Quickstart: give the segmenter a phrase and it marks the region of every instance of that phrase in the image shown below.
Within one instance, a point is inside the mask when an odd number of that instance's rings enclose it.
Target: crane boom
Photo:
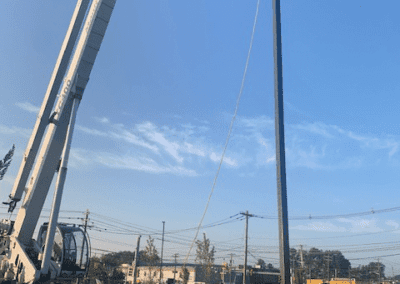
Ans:
[[[10,196],[11,202],[9,212],[14,210],[16,202],[20,201],[26,185],[27,181],[35,160],[40,144],[49,121],[50,115],[53,108],[56,97],[67,69],[74,46],[80,30],[90,1],[88,0],[79,0],[73,13],[72,18],[54,68],[47,90],[28,144],[26,148],[25,153]]]
[[[57,102],[41,149],[38,157],[38,161],[33,169],[31,178],[28,184],[26,194],[16,219],[13,235],[19,239],[23,244],[28,244],[31,239],[42,209],[46,197],[55,172],[59,163],[62,150],[64,146],[67,129],[69,123],[73,96],[77,95],[82,96],[86,87],[96,57],[106,30],[111,14],[113,6],[107,5],[115,1],[107,0],[94,0],[89,11],[66,76]],[[74,84],[77,93],[71,92]]]
[[[30,283],[45,279],[53,279],[61,275],[65,278],[66,276],[81,275],[85,272],[85,266],[81,261],[77,264],[76,259],[77,249],[75,244],[75,253],[66,249],[78,234],[82,233],[81,229],[57,223],[62,191],[66,175],[68,157],[76,113],[86,87],[98,52],[106,31],[116,0],[92,0],[88,11],[90,0],[78,0],[76,7],[59,55],[37,119],[22,162],[12,191],[10,195],[9,212],[13,211],[17,202],[21,200],[23,192],[26,192],[15,221],[3,220],[0,224],[0,258],[13,272],[20,282]],[[58,177],[50,222],[42,226],[37,240],[32,239],[33,234],[36,227],[54,175],[58,170]],[[80,249],[82,259],[84,250],[88,251],[88,244],[84,241]],[[53,106],[58,92],[58,101]],[[60,237],[55,242],[55,233]],[[21,282],[22,272],[24,276]],[[87,239],[84,234],[83,240]]]

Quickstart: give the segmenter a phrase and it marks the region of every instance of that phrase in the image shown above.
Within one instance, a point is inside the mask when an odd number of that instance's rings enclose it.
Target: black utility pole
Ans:
[[[247,272],[247,260],[248,242],[248,219],[249,217],[253,217],[253,215],[248,213],[248,211],[246,211],[246,213],[241,212],[241,214],[246,216],[245,231],[245,256],[244,265],[243,280],[243,284],[246,284]]]
[[[279,222],[280,263],[281,281],[282,284],[290,284],[290,267],[289,244],[288,219],[286,177],[285,154],[284,127],[283,89],[282,62],[281,22],[280,5],[280,0],[272,0],[273,5],[273,32],[274,46],[273,50],[274,56],[275,94],[275,125],[276,147],[277,183],[278,210]]]
[[[162,283],[162,271],[163,257],[163,253],[164,239],[165,223],[165,221],[162,221],[163,225],[162,243],[161,254],[160,272],[160,281],[159,279],[160,284]]]

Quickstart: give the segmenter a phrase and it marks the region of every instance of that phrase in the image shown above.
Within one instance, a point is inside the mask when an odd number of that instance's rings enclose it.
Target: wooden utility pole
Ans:
[[[231,284],[232,282],[232,275],[233,261],[233,256],[236,254],[231,253],[230,256],[231,257],[230,262],[230,274],[229,283]]]
[[[278,213],[279,221],[279,233],[280,255],[280,262],[281,284],[290,284],[290,265],[289,242],[288,219],[286,180],[285,150],[284,131],[284,119],[283,96],[282,54],[281,25],[280,0],[272,0],[273,4],[273,33],[274,45],[273,52],[274,56],[275,94],[275,125],[276,147],[277,184]]]
[[[243,280],[243,284],[246,284],[247,272],[247,261],[248,243],[248,219],[249,217],[253,217],[253,215],[248,213],[248,211],[246,211],[246,213],[241,212],[240,214],[246,216],[245,231],[245,248],[244,263]]]
[[[175,279],[176,270],[177,258],[177,257],[180,255],[176,253],[173,255],[174,259],[174,265],[175,263],[174,271],[174,284],[175,282],[176,277]]]
[[[378,270],[379,280],[379,284],[381,283],[381,271],[380,267],[381,267],[380,263],[380,259],[378,257]]]
[[[84,226],[83,224],[84,230],[84,234],[86,238],[87,229],[88,225],[89,215],[90,213],[88,208],[85,213]],[[83,258],[84,248],[84,238],[83,240],[81,253],[80,260],[80,266],[81,268]]]
[[[165,223],[165,221],[162,221],[163,225],[162,241],[161,255],[160,270],[160,276],[159,283],[162,284],[162,271],[163,257],[163,253],[164,239]]]
[[[85,213],[85,219],[83,219],[84,223],[83,227],[84,229],[84,237],[82,241],[82,245],[80,259],[79,266],[81,269],[83,259],[84,251],[85,240],[87,233],[88,224],[90,212],[88,208]],[[76,283],[77,284],[81,283],[80,282],[80,280],[78,277]],[[87,258],[86,263],[88,263],[88,259]]]
[[[304,270],[304,266],[303,249],[303,245],[300,245],[300,261],[301,269],[299,275],[299,279],[300,277],[299,281],[301,281],[298,283],[302,283],[306,282],[304,280],[304,274],[305,274]]]
[[[132,264],[133,282],[133,284],[136,284],[137,278],[137,266],[139,266],[139,258],[140,240],[141,236],[140,234],[137,238],[137,243],[134,255],[134,258]]]
[[[329,283],[330,279],[330,266],[331,256],[328,252],[328,255],[325,256],[325,258],[327,262],[328,266],[327,264],[328,269],[327,274],[327,280]]]

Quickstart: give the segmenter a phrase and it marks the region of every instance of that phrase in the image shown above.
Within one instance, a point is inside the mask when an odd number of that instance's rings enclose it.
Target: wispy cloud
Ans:
[[[89,128],[78,125],[77,124],[76,129],[90,135],[97,136],[105,137],[113,139],[122,140],[130,144],[146,148],[155,152],[158,152],[158,148],[155,146],[148,143],[133,133],[125,129],[123,125],[117,124],[111,125],[110,123],[110,127],[107,131],[103,131]],[[109,123],[108,119],[104,118],[103,117],[102,122],[105,123]]]
[[[137,126],[137,129],[149,140],[159,145],[170,155],[174,158],[177,162],[182,163],[184,159],[179,154],[179,144],[175,142],[170,141],[165,138],[164,134],[158,131],[155,125],[149,122],[147,122]]]
[[[274,163],[276,159],[275,148],[274,149],[275,146],[271,139],[267,139],[259,135],[258,139],[257,140],[258,143],[261,147],[260,151],[256,158],[259,165],[263,165],[267,164]]]
[[[239,127],[243,128],[243,130],[250,132],[254,132],[258,133],[259,131],[272,130],[274,129],[274,120],[267,116],[263,115],[262,116],[256,117],[238,117],[237,119],[237,123]]]
[[[106,123],[104,124],[109,123],[110,123],[110,120],[106,117],[94,117],[95,120],[101,123]]]
[[[238,166],[238,162],[233,159],[228,157],[224,157],[223,162],[225,164],[232,167],[236,167]],[[221,154],[218,155],[214,152],[213,151],[210,155],[210,159],[214,162],[216,163],[220,163],[221,159]]]
[[[394,227],[394,229],[398,229],[399,227],[399,223],[393,220],[389,220],[384,223],[389,226]]]
[[[128,169],[154,173],[169,173],[177,175],[196,176],[197,174],[194,170],[188,169],[181,166],[174,166],[172,165],[160,166],[157,162],[150,158],[144,157],[120,156],[108,153],[100,153],[96,155],[96,161],[101,164],[108,167],[122,169]]]
[[[388,153],[389,157],[390,157],[397,153],[399,146],[399,142],[395,140],[392,138],[386,138],[382,139],[375,137],[370,137],[366,136],[358,135],[350,131],[344,131],[345,134],[350,138],[361,143],[362,147],[374,149],[378,150],[381,149],[386,149],[390,151]]]
[[[0,134],[15,135],[17,135],[25,137],[29,137],[31,133],[32,130],[30,129],[23,128],[14,126],[10,127],[0,124]]]
[[[375,219],[361,219],[355,218],[357,219],[347,218],[340,218],[336,220],[338,221],[338,222],[351,224],[351,229],[350,227],[349,231],[354,232],[379,232],[384,230],[380,228],[377,225],[377,220]]]
[[[291,226],[290,229],[293,230],[311,231],[326,232],[343,232],[347,231],[345,227],[343,227],[337,226],[330,222],[311,222],[310,224],[304,225]]]
[[[302,167],[314,170],[356,169],[368,164],[376,163],[376,154],[383,151],[387,153],[386,157],[390,158],[398,152],[399,139],[392,137],[374,137],[354,133],[335,125],[328,125],[320,122],[308,123],[287,124],[285,137],[286,143],[285,147],[288,167]],[[168,163],[177,166],[197,169],[206,162],[218,163],[220,159],[220,148],[222,144],[210,139],[210,124],[206,125],[186,122],[176,123],[172,126],[168,125],[157,125],[150,121],[141,122],[129,127],[120,123],[113,123],[108,117],[98,117],[94,119],[101,124],[95,129],[77,125],[77,129],[89,135],[126,142],[126,146],[134,146],[149,158],[161,165]],[[239,116],[230,142],[228,146],[228,154],[224,159],[224,164],[233,169],[248,166],[248,170],[254,170],[258,167],[274,165],[276,160],[275,155],[275,143],[274,120],[268,116],[250,117]],[[125,144],[119,144],[119,148]]]
[[[165,125],[160,127],[153,123],[148,121],[134,125],[133,127],[129,128],[122,124],[118,124],[112,123],[107,117],[98,117],[94,119],[103,125],[101,130],[81,126],[77,126],[77,130],[93,136],[122,141],[137,147],[142,156],[129,160],[129,163],[116,154],[103,154],[102,158],[106,157],[109,162],[107,165],[111,165],[133,169],[159,173],[164,172],[178,174],[195,175],[196,171],[190,169],[200,164],[194,162],[199,159],[203,161],[200,165],[207,161],[214,162],[220,158],[213,149],[216,147],[206,142],[204,138],[204,133],[208,131],[208,127],[194,125],[187,123],[179,125],[179,129],[170,127]],[[224,159],[224,164],[233,167],[239,166],[239,161],[227,155]],[[105,165],[107,163],[100,163],[101,160],[97,154],[95,161],[100,164]],[[125,147],[127,151],[130,148]]]
[[[306,225],[301,225],[291,226],[290,229],[297,230],[309,231],[330,232],[340,232],[363,233],[372,233],[384,231],[383,229],[378,226],[378,223],[383,223],[378,220],[374,218],[369,219],[363,218],[339,218],[332,221],[326,222],[318,222],[320,221],[311,222]],[[387,220],[385,224],[393,227],[397,229],[400,225],[398,223],[392,220]]]
[[[79,167],[83,166],[86,167],[89,165],[100,166],[115,169],[121,169],[132,170],[150,173],[161,174],[170,174],[186,176],[196,176],[198,175],[196,171],[182,166],[176,166],[168,164],[162,165],[158,162],[146,156],[139,153],[135,155],[125,154],[124,155],[106,152],[102,152],[80,149],[71,149],[71,154],[70,163],[71,167]]]
[[[318,122],[314,122],[316,123],[312,123],[294,124],[289,126],[292,127],[292,128],[309,132],[315,134],[323,136],[327,138],[334,138],[335,136],[332,132],[331,134],[332,129],[333,128],[325,124]]]
[[[78,125],[75,128],[80,131],[84,132],[91,135],[98,136],[108,137],[109,135],[110,134],[104,131],[100,131],[95,129],[92,129]]]
[[[39,112],[40,108],[28,102],[17,102],[15,105],[24,110],[29,112],[37,114]]]

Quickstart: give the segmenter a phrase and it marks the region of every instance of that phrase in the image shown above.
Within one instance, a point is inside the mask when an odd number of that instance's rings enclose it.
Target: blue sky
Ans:
[[[101,227],[101,214],[159,233],[165,220],[167,232],[195,226],[201,218],[219,162],[241,84],[257,3],[253,1],[118,1],[79,109],[62,208],[64,210],[91,211],[94,225]],[[397,13],[400,4],[395,0],[378,5],[372,1],[285,1],[282,5],[283,69],[289,217],[348,214],[397,207],[400,162],[398,121],[400,56],[398,52],[400,27]],[[272,33],[272,9],[269,1],[261,1],[249,66],[238,114],[223,164],[204,224],[222,220],[245,210],[257,215],[276,216],[276,197]],[[75,5],[72,1],[47,1],[40,6],[33,2],[3,1],[0,17],[0,152],[4,156],[13,143],[16,149],[14,161],[0,187],[0,198],[5,201],[10,191]],[[396,242],[400,221],[397,211],[387,213],[325,219],[290,220],[290,240],[293,247],[332,249],[342,247],[345,255],[354,266],[376,260],[378,256],[399,253],[386,244],[380,245],[380,251],[359,252],[369,244]],[[251,263],[259,256],[277,265],[277,221],[252,218],[250,224]],[[242,253],[244,223],[240,220],[203,230],[217,247],[218,263],[234,250],[239,264]],[[91,230],[93,247],[109,250],[130,249],[137,237],[133,235],[117,235]],[[187,252],[189,240],[195,232],[189,231],[170,235],[163,255],[170,257],[177,252],[182,256]],[[395,257],[381,259],[387,266],[387,273],[400,273],[400,264]],[[65,217],[82,217],[79,213],[63,212]],[[345,246],[358,246],[356,253]],[[50,196],[45,205],[50,208]]]

